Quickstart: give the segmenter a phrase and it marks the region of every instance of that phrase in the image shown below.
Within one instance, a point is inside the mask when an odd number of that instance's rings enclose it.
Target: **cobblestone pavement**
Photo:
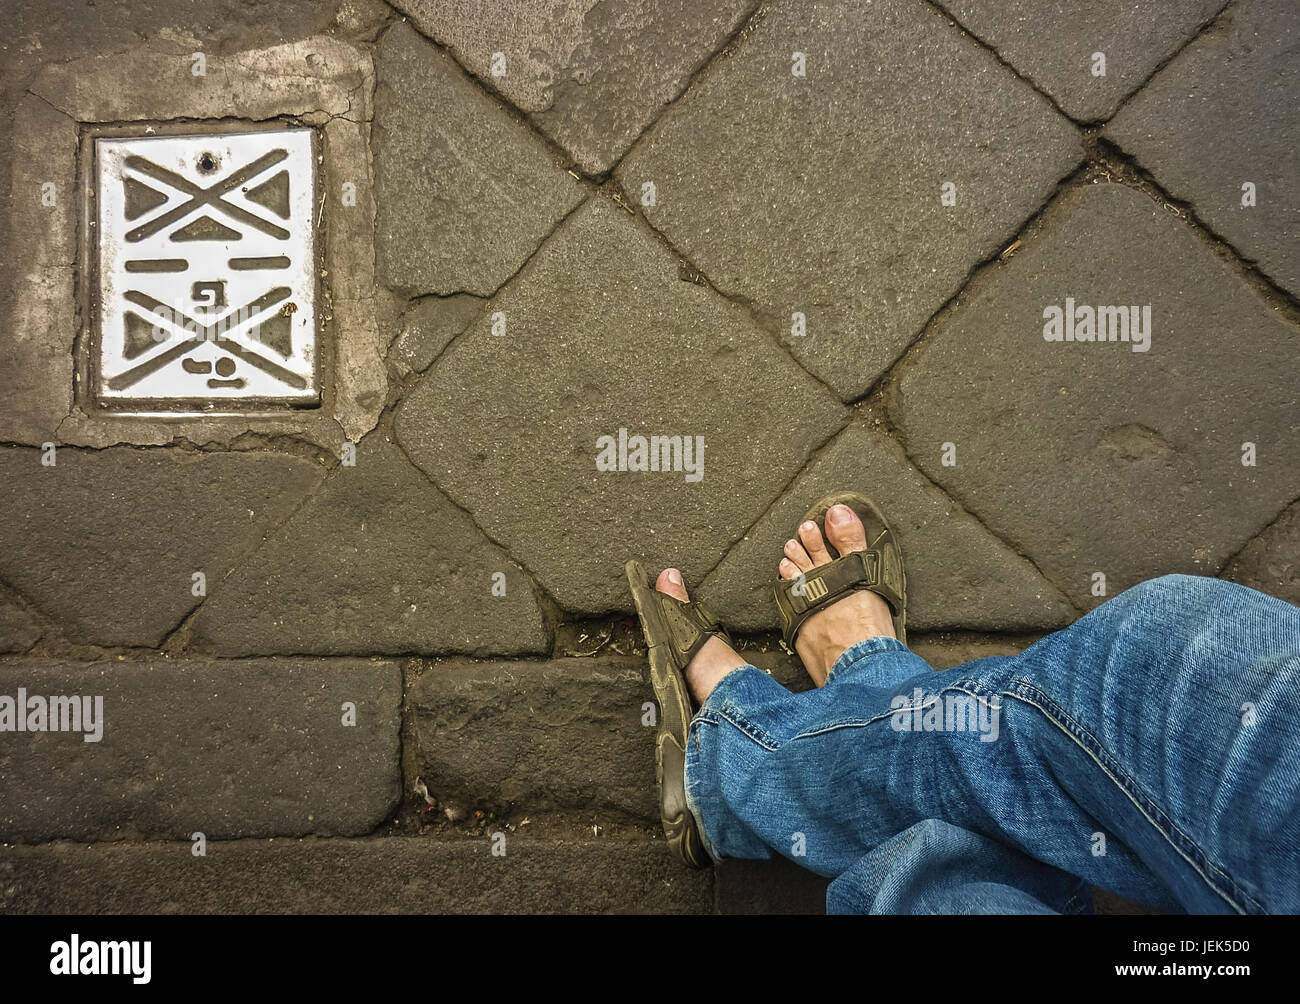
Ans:
[[[1300,603],[1300,8],[1287,0],[869,0],[281,0],[154,0],[126,5],[16,0],[0,12],[4,116],[0,393],[0,910],[818,910],[824,883],[791,866],[732,863],[708,875],[686,874],[658,844],[645,664],[621,570],[626,559],[677,565],[742,636],[755,662],[796,686],[799,670],[775,648],[768,584],[792,524],[813,499],[837,487],[870,492],[894,522],[910,569],[914,647],[937,667],[1020,648],[1142,579],[1170,571],[1223,576]],[[309,130],[316,163],[277,160],[277,130]],[[54,730],[56,696],[88,695],[78,735]],[[47,717],[17,719],[19,694],[44,698]],[[232,317],[231,338],[192,338]]]

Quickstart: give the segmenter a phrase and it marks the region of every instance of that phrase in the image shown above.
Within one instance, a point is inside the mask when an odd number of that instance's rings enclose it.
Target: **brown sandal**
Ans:
[[[631,559],[626,565],[626,573],[649,650],[650,677],[659,706],[659,730],[656,747],[656,777],[659,791],[661,819],[669,846],[691,867],[704,868],[712,863],[701,839],[698,822],[688,808],[685,791],[685,751],[693,707],[683,673],[691,658],[710,637],[718,636],[731,643],[716,617],[695,602],[684,603],[653,588],[641,563]]]
[[[906,582],[902,555],[895,538],[879,509],[867,498],[857,493],[843,492],[824,497],[810,509],[801,522],[812,520],[822,528],[827,548],[835,559],[789,580],[780,580],[773,586],[782,628],[784,645],[791,651],[800,628],[809,617],[854,590],[867,589],[883,597],[892,609],[895,636],[906,645],[905,611]],[[840,556],[825,534],[824,518],[828,508],[838,504],[847,505],[860,517],[866,531],[868,549]]]

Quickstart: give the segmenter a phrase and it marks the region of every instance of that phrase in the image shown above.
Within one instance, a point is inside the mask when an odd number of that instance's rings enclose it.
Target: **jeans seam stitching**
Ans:
[[[944,685],[916,705],[906,705],[900,708],[892,708],[888,711],[865,719],[856,719],[848,720],[813,730],[806,730],[791,737],[790,742],[800,739],[814,737],[845,728],[861,728],[894,716],[902,712],[910,712],[929,709],[945,693],[951,690],[961,691],[977,699],[989,699],[998,696],[995,692],[968,680],[958,680]]]
[[[688,730],[687,752],[684,767],[684,792],[688,810],[694,818],[699,835],[707,853],[715,862],[721,860],[704,824],[702,815],[699,810],[698,801],[694,796],[693,790],[695,785],[691,783],[692,772],[688,769],[691,761],[690,749],[691,739],[695,738],[698,759],[698,737],[694,735],[696,729],[692,728]]]
[[[730,706],[725,704],[722,708],[717,709],[714,713],[760,746],[770,751],[776,751],[781,746],[778,741],[764,730],[752,723],[744,716],[737,711],[733,711],[734,705]]]
[[[1247,912],[1235,898],[1239,898],[1260,912],[1266,912],[1260,903],[1242,889],[1238,883],[1220,867],[1212,862],[1207,854],[1185,833],[1136,784],[1105,751],[1097,739],[1052,698],[1028,681],[1019,680],[1012,683],[1003,695],[1037,708],[1101,767],[1106,774],[1181,857],[1187,861],[1213,891],[1239,912]],[[1229,887],[1229,891],[1220,888],[1207,872]],[[1028,694],[1018,693],[1018,689],[1028,691],[1044,704],[1040,704]],[[1180,846],[1179,840],[1186,843],[1196,857]],[[1080,738],[1085,736],[1093,748]],[[1171,833],[1180,839],[1174,840]]]
[[[800,739],[810,738],[846,728],[862,728],[885,719],[891,718],[902,711],[912,711],[926,709],[933,704],[937,695],[926,699],[919,705],[895,709],[864,719],[851,719],[813,730],[806,730],[791,737],[790,742]]]

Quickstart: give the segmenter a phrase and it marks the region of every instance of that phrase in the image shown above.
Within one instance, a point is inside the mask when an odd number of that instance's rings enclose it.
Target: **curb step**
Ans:
[[[691,872],[670,857],[661,841],[510,840],[494,855],[491,840],[388,837],[368,839],[252,839],[207,843],[205,856],[194,856],[189,842],[14,845],[0,847],[0,913],[164,913],[410,913],[710,913],[714,910],[712,872]]]

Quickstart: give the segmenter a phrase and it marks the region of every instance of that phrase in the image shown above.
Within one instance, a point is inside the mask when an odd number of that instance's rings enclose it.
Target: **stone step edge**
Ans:
[[[715,905],[713,873],[691,871],[672,856],[662,841],[643,839],[614,841],[516,838],[496,847],[489,839],[411,837],[241,839],[210,842],[199,857],[185,841],[86,844],[63,841],[37,845],[0,845],[0,913],[603,913],[607,912],[712,913]]]

